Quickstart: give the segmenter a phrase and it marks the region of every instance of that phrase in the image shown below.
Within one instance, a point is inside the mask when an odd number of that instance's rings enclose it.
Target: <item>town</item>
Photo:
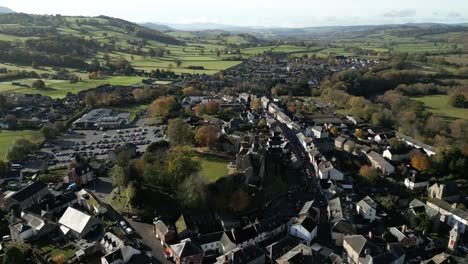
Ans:
[[[156,99],[148,108],[132,113],[90,104],[90,97],[110,92],[135,97],[144,88],[106,86],[61,99],[13,94],[5,98],[16,106],[5,113],[3,127],[39,125],[46,139],[40,148],[17,145],[4,169],[1,205],[3,212],[3,247],[13,243],[22,246],[28,257],[43,263],[302,263],[455,263],[466,258],[468,252],[466,230],[468,219],[466,188],[460,191],[455,180],[435,180],[427,175],[430,159],[439,153],[436,148],[391,128],[373,125],[357,116],[338,114],[339,105],[316,98],[296,96],[281,92],[297,78],[305,79],[304,89],[318,89],[324,76],[348,69],[370,68],[380,62],[338,57],[331,63],[320,58],[289,59],[273,53],[255,57],[216,76],[186,75],[164,88],[168,95]],[[199,90],[204,85],[220,89],[252,81],[257,87],[276,76],[284,81],[272,88],[272,94],[267,96],[249,86],[243,90],[218,93]],[[175,89],[182,90],[180,100],[169,94]],[[144,89],[162,90],[159,84]],[[205,167],[217,164],[219,172]],[[43,107],[46,102],[54,107]]]

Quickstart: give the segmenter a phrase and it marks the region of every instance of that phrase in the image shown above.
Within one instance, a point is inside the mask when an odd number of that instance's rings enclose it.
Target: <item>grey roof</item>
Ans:
[[[376,209],[377,207],[377,203],[368,196],[366,196],[361,200],[359,201],[357,205],[358,205],[366,211],[371,208]]]
[[[332,232],[340,233],[345,234],[356,234],[356,229],[355,225],[345,220],[341,220],[339,221],[334,223],[332,227]]]
[[[163,234],[167,234],[169,230],[168,228],[163,221],[159,220],[155,223],[156,228]]]
[[[37,181],[20,190],[10,197],[13,199],[19,202],[22,202],[29,198],[40,191],[48,187],[47,186],[45,183],[44,183],[40,181]]]
[[[445,201],[437,198],[432,198],[428,200],[427,203],[431,203],[442,209],[460,217],[461,218],[468,221],[468,212],[465,210],[457,208],[453,208],[452,205]]]
[[[72,207],[68,207],[67,209],[59,221],[60,224],[67,227],[76,232],[81,234],[85,229],[92,221],[93,217]]]
[[[174,254],[175,255],[180,258],[196,255],[201,254],[203,254],[203,251],[201,247],[197,244],[193,242],[189,239],[187,239],[178,244],[170,245],[170,247]]]

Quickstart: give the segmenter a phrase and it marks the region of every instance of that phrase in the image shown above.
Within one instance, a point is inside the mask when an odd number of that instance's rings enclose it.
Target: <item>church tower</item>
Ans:
[[[458,241],[460,237],[458,222],[453,226],[453,227],[450,232],[448,247],[449,250],[454,251],[455,251],[458,245]]]

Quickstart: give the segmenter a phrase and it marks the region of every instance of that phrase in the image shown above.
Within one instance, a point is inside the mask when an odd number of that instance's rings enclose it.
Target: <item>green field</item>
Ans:
[[[30,140],[32,139],[32,135],[35,131],[30,130],[14,131],[0,130],[0,159],[4,159],[6,153],[10,146],[14,144],[16,140],[21,139],[26,139]]]
[[[97,87],[97,86],[105,84],[118,85],[139,85],[144,78],[140,77],[126,76],[114,76],[103,78],[90,80],[88,79],[75,83],[71,83],[65,80],[43,80],[46,84],[46,88],[39,90],[31,88],[33,82],[37,79],[22,79],[14,81],[30,87],[25,87],[12,85],[12,81],[6,82],[0,82],[0,93],[9,92],[17,92],[37,94],[45,95],[54,98],[64,98],[68,92],[75,93],[85,90]]]
[[[201,161],[201,165],[202,167],[200,172],[198,173],[203,177],[204,177],[207,183],[211,183],[216,181],[219,179],[228,175],[228,168],[227,170],[228,161],[219,158],[208,156],[199,156],[199,157]]]
[[[468,120],[468,109],[456,108],[449,105],[449,95],[428,95],[430,96],[414,97],[411,98],[418,101],[423,102],[427,110],[439,116],[450,119],[459,118]]]

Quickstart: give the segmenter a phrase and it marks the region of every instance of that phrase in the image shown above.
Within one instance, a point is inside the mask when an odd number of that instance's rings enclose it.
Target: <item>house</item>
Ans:
[[[59,219],[58,223],[61,225],[60,229],[64,235],[69,236],[80,239],[84,237],[89,233],[97,229],[101,224],[100,220],[94,217],[80,211],[72,207],[68,207],[63,216]]]
[[[429,185],[429,181],[424,177],[417,174],[413,174],[412,176],[405,178],[405,180],[404,184],[408,189],[413,190],[421,190],[426,189]]]
[[[261,242],[266,240],[272,238],[276,237],[285,233],[286,229],[286,224],[287,219],[284,219],[280,217],[270,217],[272,218],[265,219],[260,222],[261,223],[254,224],[254,227],[257,232],[257,242]]]
[[[38,215],[30,213],[21,213],[21,217],[22,219],[11,224],[9,226],[11,238],[14,243],[21,242],[32,239],[37,239],[41,237],[45,236],[56,230],[57,226],[52,222]]]
[[[428,145],[420,141],[401,133],[397,132],[395,132],[396,137],[399,139],[403,140],[407,144],[414,147],[423,149],[429,157],[436,154],[436,150],[435,147]]]
[[[343,247],[346,254],[347,261],[348,263],[357,264],[379,263],[386,264],[404,264],[406,255],[405,251],[397,244],[387,244],[387,248],[381,248],[369,240],[365,237],[361,235],[352,235],[344,238]]]
[[[355,141],[351,139],[347,140],[346,140],[343,145],[343,150],[346,152],[350,153],[354,153],[355,149],[356,149],[356,145],[357,145]]]
[[[378,134],[374,136],[374,140],[378,143],[382,144],[386,143],[389,139],[395,137],[391,134],[387,133],[378,133]]]
[[[254,226],[250,224],[250,226],[244,228],[231,230],[232,242],[239,248],[243,248],[252,245],[257,242],[258,238],[258,233]]]
[[[365,197],[356,204],[356,209],[358,214],[362,216],[365,219],[370,221],[368,222],[373,222],[376,218],[377,205],[375,201],[371,198],[368,196]]]
[[[452,227],[456,224],[458,224],[460,233],[464,233],[468,224],[468,211],[460,208],[456,208],[457,203],[451,204],[441,199],[435,198],[431,198],[426,202],[426,206],[437,212],[439,217],[440,222],[443,222]]]
[[[101,249],[105,255],[101,257],[101,264],[122,264],[127,263],[131,260],[133,256],[141,253],[142,252],[130,246],[125,245],[123,241],[112,233],[110,232],[106,232],[100,242]]]
[[[175,223],[175,225],[177,233],[179,239],[183,239],[188,238],[194,236],[198,233],[198,228],[186,217],[182,214]]]
[[[30,184],[26,187],[18,191],[12,195],[7,198],[8,208],[14,205],[18,205],[20,209],[23,209],[31,206],[31,205],[39,203],[45,196],[49,194],[48,188],[46,184],[40,181],[38,181]]]
[[[228,252],[236,248],[236,245],[233,243],[225,232],[217,232],[213,233],[199,236],[192,239],[195,242],[199,244],[204,252],[214,252],[217,254],[223,254]]]
[[[311,217],[307,216],[301,216],[295,220],[289,227],[289,234],[294,237],[298,238],[308,245],[317,237],[317,225],[316,223]]]
[[[332,223],[331,230],[331,238],[333,242],[336,246],[343,246],[343,241],[346,236],[353,235],[357,234],[357,230],[356,226],[347,220],[343,219]]]
[[[313,219],[314,221],[318,221],[318,217],[320,212],[318,208],[313,207],[314,201],[315,200],[313,200],[305,202],[298,215],[300,217],[309,217]]]
[[[76,194],[78,198],[78,203],[81,207],[85,208],[88,212],[94,215],[101,215],[106,213],[107,211],[107,207],[91,192],[85,189],[79,190]]]
[[[303,263],[314,263],[314,259],[312,256],[312,251],[311,247],[303,244],[298,244],[297,246],[287,252],[276,260],[276,264],[284,264]]]
[[[66,183],[70,184],[74,183],[79,187],[86,184],[91,181],[94,180],[94,171],[91,166],[85,163],[79,163],[77,167],[72,168],[64,178],[64,183]]]
[[[328,153],[334,150],[334,140],[330,138],[313,138],[310,143],[310,148],[314,148],[318,150],[323,153]]]
[[[421,237],[416,234],[415,233],[408,230],[406,225],[404,225],[399,228],[397,227],[392,227],[388,229],[389,233],[393,236],[402,247],[409,247],[418,246],[425,242],[424,241]]]
[[[459,200],[460,196],[460,195],[456,182],[452,181],[446,181],[448,182],[439,183],[435,183],[431,186],[428,189],[428,196],[432,198],[436,198],[448,201],[449,202],[455,202]]]
[[[342,181],[344,177],[343,173],[336,169],[330,161],[323,161],[325,162],[321,162],[318,166],[318,175],[321,180],[325,180]]]
[[[346,142],[347,139],[348,141],[348,137],[344,135],[342,135],[338,136],[335,140],[335,148],[342,150],[345,142]]]
[[[382,173],[389,174],[395,172],[395,167],[388,162],[379,154],[373,151],[371,151],[371,152],[367,154],[367,157],[371,163],[374,168],[379,169]]]
[[[340,264],[344,263],[340,255],[336,254],[332,249],[317,243],[315,243],[311,246],[312,252],[313,262],[311,263],[327,263]]]
[[[66,192],[62,194],[50,194],[46,196],[42,199],[40,203],[33,205],[23,210],[23,212],[31,213],[35,214],[49,218],[54,215],[61,212],[68,207],[77,204],[77,195],[73,192]]]
[[[396,161],[408,160],[410,155],[408,151],[403,152],[397,151],[393,149],[387,149],[383,151],[383,157],[389,159],[387,160]]]
[[[275,262],[277,258],[281,257],[284,253],[289,251],[295,247],[299,244],[300,244],[300,240],[288,235],[288,236],[282,238],[265,247],[265,250],[267,254],[267,256],[266,256],[270,263],[274,263]]]
[[[260,248],[254,245],[251,245],[246,247],[241,248],[237,248],[221,256],[216,259],[216,264],[236,264],[234,263],[243,264],[265,264],[265,252]]]
[[[171,245],[169,248],[172,256],[176,264],[202,264],[204,256],[204,252],[200,246],[194,242],[189,239],[184,239],[180,243]]]
[[[311,128],[311,130],[315,138],[325,138],[329,136],[329,132],[327,131],[325,127],[321,126],[315,126]]]
[[[7,167],[5,171],[0,171],[0,183],[7,181],[15,180],[20,182],[23,181],[23,177],[22,166],[18,164],[12,164],[8,166]]]
[[[154,224],[154,232],[156,237],[160,240],[162,245],[168,244],[176,240],[176,232],[172,226],[167,226],[163,221],[159,220],[157,220]]]

